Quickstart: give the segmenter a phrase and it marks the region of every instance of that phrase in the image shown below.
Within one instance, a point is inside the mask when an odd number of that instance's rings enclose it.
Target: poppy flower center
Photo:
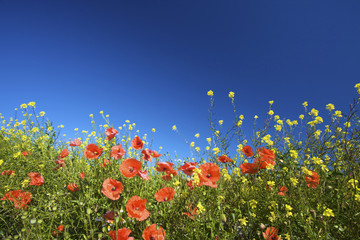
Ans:
[[[150,239],[151,240],[156,240],[155,237],[151,236]]]
[[[169,199],[166,197],[165,196],[164,201],[167,201]]]
[[[129,169],[130,172],[133,172],[134,170],[133,166],[132,168],[131,166]]]
[[[112,191],[115,191],[116,189],[115,185],[114,187],[111,188]]]
[[[137,207],[134,209],[138,211],[139,209],[139,207]]]
[[[209,178],[211,177],[211,174],[209,172],[206,177]]]

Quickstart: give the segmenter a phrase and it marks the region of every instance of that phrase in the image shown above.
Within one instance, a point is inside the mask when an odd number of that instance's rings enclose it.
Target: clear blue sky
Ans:
[[[250,133],[254,114],[264,117],[268,107],[268,100],[274,100],[273,110],[283,118],[296,119],[303,109],[301,103],[308,100],[310,109],[314,107],[320,111],[320,115],[326,115],[325,104],[332,103],[345,113],[356,94],[354,86],[360,79],[360,0],[338,1],[333,0],[305,1],[278,0],[274,1],[242,1],[238,0],[220,1],[209,0],[161,1],[57,1],[10,1],[0,0],[0,112],[8,118],[13,115],[13,109],[23,103],[36,102],[38,111],[43,110],[55,125],[64,124],[67,136],[72,136],[74,128],[90,130],[89,114],[94,113],[98,124],[105,124],[98,118],[100,109],[109,115],[114,126],[122,125],[126,119],[136,123],[141,135],[156,127],[154,147],[163,146],[163,151],[176,152],[181,156],[189,156],[189,148],[180,137],[170,130],[174,123],[189,142],[195,140],[194,133],[200,133],[199,143],[206,144],[205,138],[210,136],[207,123],[209,98],[206,94],[209,89],[214,91],[216,117],[228,124],[233,120],[232,109],[228,95],[228,91],[234,91],[238,113],[245,115],[245,132]]]

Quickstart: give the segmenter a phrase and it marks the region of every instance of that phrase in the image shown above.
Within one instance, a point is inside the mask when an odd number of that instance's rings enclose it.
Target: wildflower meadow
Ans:
[[[38,112],[36,102],[23,103],[16,111],[14,117],[1,116],[0,157],[0,239],[109,239],[118,240],[143,239],[147,240],[180,239],[218,240],[237,239],[263,239],[267,240],[288,239],[360,239],[360,192],[359,179],[360,121],[358,113],[360,97],[354,99],[347,111],[334,108],[336,104],[329,103],[321,111],[324,115],[304,101],[302,111],[297,119],[290,119],[276,114],[272,109],[274,102],[269,100],[269,111],[263,115],[265,122],[259,122],[259,118],[239,115],[235,105],[236,95],[231,91],[228,96],[233,107],[234,121],[228,129],[223,128],[223,120],[215,118],[215,93],[211,90],[207,92],[209,99],[209,130],[212,137],[206,138],[207,146],[201,146],[195,142],[189,143],[195,157],[190,157],[181,162],[162,149],[153,149],[152,142],[156,135],[155,128],[150,135],[138,135],[135,124],[127,121],[119,126],[113,125],[108,117],[102,112],[103,122],[98,124],[90,114],[93,130],[81,131],[75,129],[77,137],[66,142],[60,136],[61,126],[55,127],[43,111]],[[253,122],[253,136],[244,136],[243,121]],[[360,84],[356,84],[355,88],[360,95]],[[172,130],[178,131],[175,125]]]

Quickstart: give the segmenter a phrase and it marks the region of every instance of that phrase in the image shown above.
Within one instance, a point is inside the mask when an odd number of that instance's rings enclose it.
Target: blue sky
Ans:
[[[177,153],[180,157],[190,155],[189,148],[180,136],[170,130],[174,123],[189,142],[195,140],[194,134],[200,133],[199,143],[205,145],[205,138],[210,136],[207,119],[208,115],[209,98],[206,94],[209,89],[214,90],[216,118],[230,124],[233,120],[232,108],[228,93],[234,91],[238,113],[245,116],[245,133],[250,135],[254,115],[259,115],[259,127],[268,108],[268,100],[274,100],[273,110],[283,118],[296,119],[303,110],[301,103],[308,100],[310,109],[314,107],[320,111],[320,115],[326,115],[325,104],[332,103],[345,113],[356,94],[354,85],[360,81],[360,2],[356,0],[342,1],[327,0],[315,1],[290,1],[286,0],[268,1],[215,1],[211,0],[187,1],[0,1],[0,112],[8,118],[20,104],[36,101],[38,111],[45,110],[48,118],[56,125],[63,124],[67,137],[73,137],[74,128],[91,130],[89,113],[94,113],[98,124],[104,124],[98,114],[101,109],[109,115],[113,126],[121,126],[126,119],[136,123],[141,135],[156,129],[154,147],[163,146],[162,152]]]

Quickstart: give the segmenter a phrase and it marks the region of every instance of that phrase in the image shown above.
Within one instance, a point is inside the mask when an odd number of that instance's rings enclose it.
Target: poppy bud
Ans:
[[[263,230],[265,230],[266,226],[262,223],[260,225],[260,229]]]
[[[226,222],[227,220],[225,214],[221,214],[221,216],[220,217],[223,222]]]
[[[311,215],[315,220],[316,216],[316,211],[314,210],[310,210]]]

